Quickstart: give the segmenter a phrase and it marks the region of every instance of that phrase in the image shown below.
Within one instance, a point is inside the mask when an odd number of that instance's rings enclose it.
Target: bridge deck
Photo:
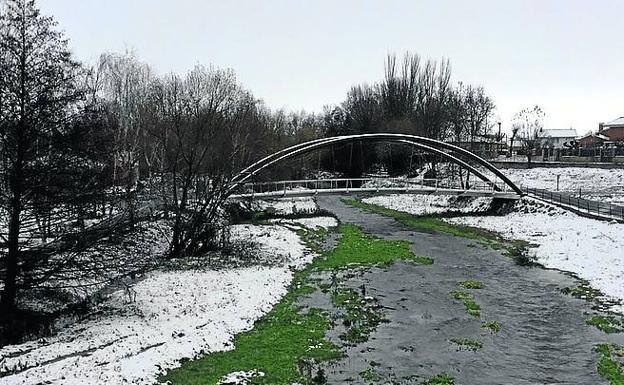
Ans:
[[[320,195],[371,194],[399,194],[448,195],[478,197],[489,197],[503,199],[516,200],[522,197],[514,191],[505,189],[501,190],[493,184],[476,181],[467,188],[459,184],[437,179],[373,178],[341,178],[343,179],[295,180],[249,183],[240,186],[242,191],[231,195],[229,199],[267,198],[274,197],[298,197]]]

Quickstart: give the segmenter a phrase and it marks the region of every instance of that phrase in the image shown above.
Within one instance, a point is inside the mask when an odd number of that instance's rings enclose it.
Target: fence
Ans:
[[[604,218],[614,219],[624,221],[624,207],[603,202],[584,199],[575,197],[569,194],[541,189],[524,187],[523,185],[522,190],[529,196],[539,198],[548,202],[561,205],[566,205],[576,210],[580,213],[584,213]]]
[[[407,191],[423,189],[449,189],[466,191],[470,190],[474,191],[495,192],[496,186],[491,183],[480,181],[471,181],[468,185],[459,183],[451,180],[437,179],[415,179],[393,178],[345,178],[343,179],[311,180],[296,180],[246,183],[242,187],[243,193],[264,193],[278,191],[289,191],[297,189],[320,190],[343,189],[373,189],[377,188],[382,189],[387,188],[404,189]],[[507,192],[509,187],[504,184],[500,186],[500,192]]]

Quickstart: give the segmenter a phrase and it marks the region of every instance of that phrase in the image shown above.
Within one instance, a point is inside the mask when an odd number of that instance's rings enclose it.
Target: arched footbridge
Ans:
[[[295,145],[274,153],[250,165],[233,178],[228,193],[230,199],[263,198],[274,197],[364,193],[381,194],[396,193],[452,195],[477,197],[481,196],[512,200],[518,200],[524,192],[494,166],[484,159],[467,150],[449,143],[414,135],[387,133],[370,134],[350,135],[319,139]],[[362,178],[314,179],[303,180],[255,181],[255,177],[262,171],[272,166],[279,165],[289,160],[338,145],[351,144],[359,142],[376,143],[380,142],[397,143],[410,146],[423,152],[438,156],[449,163],[457,165],[476,177],[471,183],[448,179]]]

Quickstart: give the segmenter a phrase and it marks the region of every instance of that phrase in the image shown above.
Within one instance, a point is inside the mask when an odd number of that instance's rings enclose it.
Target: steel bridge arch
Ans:
[[[230,192],[244,183],[260,171],[276,163],[327,147],[338,144],[360,141],[383,142],[391,142],[407,144],[441,156],[465,168],[484,181],[491,184],[495,189],[500,190],[495,183],[474,167],[456,156],[459,155],[473,160],[490,171],[499,178],[510,188],[519,195],[524,195],[522,190],[493,165],[484,159],[469,151],[460,147],[444,142],[429,138],[406,134],[382,133],[375,133],[371,134],[364,134],[340,136],[318,139],[298,144],[276,152],[252,164],[243,170],[233,178]],[[443,151],[449,150],[451,153]]]

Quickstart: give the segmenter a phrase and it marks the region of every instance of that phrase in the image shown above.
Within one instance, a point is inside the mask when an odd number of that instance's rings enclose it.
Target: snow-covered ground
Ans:
[[[276,214],[283,215],[287,215],[295,213],[313,213],[318,211],[318,206],[312,197],[295,197],[293,198],[286,198],[270,200],[254,200],[252,207],[255,211],[260,211],[270,209],[274,210]]]
[[[419,215],[436,214],[451,211],[467,213],[473,212],[483,212],[488,210],[492,201],[492,198],[461,198],[453,196],[431,195],[394,194],[392,195],[376,196],[363,199],[363,202],[382,206],[388,208],[407,212],[414,215]]]
[[[589,281],[592,286],[610,297],[624,301],[624,224],[612,223],[586,218],[529,198],[520,201],[511,213],[503,216],[467,216],[444,219],[448,222],[478,227],[497,232],[506,238],[524,240],[536,246],[530,250],[538,262],[549,268],[554,268],[575,273],[581,278]],[[449,211],[458,211],[450,197],[436,196],[395,195],[370,198],[364,201],[386,207],[419,215]],[[474,204],[465,204],[459,209],[466,213],[471,207],[481,212],[482,206],[476,199]],[[613,311],[624,312],[624,306],[616,306]]]
[[[591,283],[592,287],[599,290],[609,297],[624,301],[624,224],[612,223],[586,218],[526,198],[515,211],[503,216],[473,216],[459,217],[445,220],[454,223],[478,227],[498,232],[506,238],[523,240],[538,245],[530,251],[536,257],[537,261],[547,267],[572,272]],[[624,313],[624,306],[618,306],[612,310]]]
[[[272,223],[288,225],[297,225],[306,227],[315,230],[321,227],[325,229],[338,226],[338,221],[332,217],[315,217],[313,218],[309,218],[285,219],[275,219],[271,220]]]
[[[562,167],[558,168],[507,169],[500,170],[513,181],[518,184],[532,188],[540,188],[555,191],[557,186],[557,175],[560,175],[559,186],[560,191],[578,194],[580,189],[582,198],[601,200],[615,204],[624,205],[624,169],[578,168],[580,167]]]
[[[199,269],[195,270],[154,271],[128,291],[119,291],[112,294],[90,318],[68,326],[52,337],[0,349],[0,377],[0,384],[154,384],[159,373],[178,366],[181,359],[195,357],[203,353],[230,349],[233,335],[251,328],[256,320],[270,309],[285,293],[292,278],[293,268],[300,268],[314,257],[305,248],[294,231],[284,226],[277,224],[266,226],[236,225],[232,230],[233,239],[253,242],[260,253],[265,254],[269,265],[220,270]],[[311,226],[323,226],[335,223],[326,219],[315,221],[312,217],[304,222]],[[17,374],[6,375],[14,370]]]

